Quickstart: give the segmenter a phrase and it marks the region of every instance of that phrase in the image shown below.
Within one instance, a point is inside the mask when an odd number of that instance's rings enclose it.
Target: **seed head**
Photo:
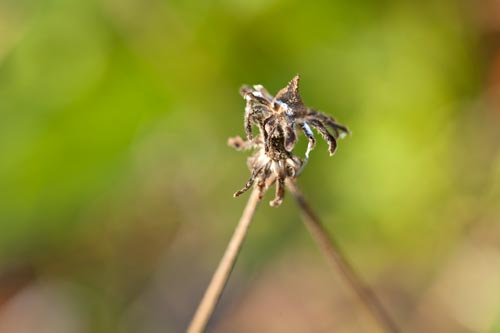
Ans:
[[[269,204],[276,207],[282,203],[284,195],[284,183],[287,178],[295,178],[299,175],[309,158],[309,153],[313,150],[316,143],[312,129],[313,128],[327,141],[330,155],[335,153],[337,146],[337,138],[342,138],[349,133],[348,128],[336,122],[333,117],[305,106],[299,93],[299,86],[300,76],[296,75],[285,88],[281,89],[274,98],[262,85],[244,86],[240,89],[240,93],[246,101],[244,124],[246,135],[246,141],[240,137],[230,138],[227,143],[238,150],[256,149],[254,153],[248,160],[248,166],[251,171],[251,176],[245,186],[233,195],[237,197],[245,192],[255,184],[259,191],[261,198],[269,187],[276,183],[276,196]],[[308,139],[308,144],[304,159],[295,156],[292,152],[298,139],[297,132],[302,131]],[[257,135],[253,135],[253,125],[259,130]]]

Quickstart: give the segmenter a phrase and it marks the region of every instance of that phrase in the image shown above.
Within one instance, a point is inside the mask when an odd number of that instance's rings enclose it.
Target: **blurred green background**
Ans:
[[[229,136],[243,135],[244,100],[237,94],[241,84],[262,84],[274,94],[297,73],[301,73],[301,93],[305,103],[332,115],[351,128],[353,135],[341,141],[336,156],[329,158],[325,142],[319,142],[300,180],[300,186],[357,269],[375,289],[404,332],[500,332],[500,4],[499,0],[383,1],[285,1],[49,0],[0,0],[0,332],[184,332],[244,207],[246,196],[233,200],[232,193],[243,186],[249,175],[244,154],[225,146]],[[267,206],[271,193],[259,208],[243,251],[207,332],[379,332],[378,327],[356,302],[352,293],[327,266],[300,221],[297,209],[289,195],[279,210]],[[302,152],[307,141],[302,137],[297,149]]]

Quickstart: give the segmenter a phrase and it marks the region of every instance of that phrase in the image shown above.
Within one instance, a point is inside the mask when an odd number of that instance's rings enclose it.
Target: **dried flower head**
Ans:
[[[337,123],[333,117],[305,106],[299,93],[299,75],[296,75],[283,90],[280,90],[274,98],[262,85],[256,85],[251,88],[245,85],[241,88],[240,93],[246,101],[244,124],[247,140],[238,137],[229,139],[228,144],[239,150],[256,149],[255,153],[248,159],[248,166],[251,171],[251,176],[244,188],[234,194],[235,198],[245,192],[255,183],[261,195],[276,182],[276,197],[270,202],[271,206],[279,206],[282,202],[284,195],[284,185],[286,178],[294,178],[298,176],[308,160],[310,151],[314,148],[316,142],[311,128],[315,129],[328,143],[330,156],[335,153],[337,146],[337,138],[343,138],[349,131],[347,127]],[[292,152],[298,139],[297,134],[298,130],[302,131],[309,140],[304,160],[297,157]],[[252,125],[257,126],[259,133],[255,137],[252,131]]]

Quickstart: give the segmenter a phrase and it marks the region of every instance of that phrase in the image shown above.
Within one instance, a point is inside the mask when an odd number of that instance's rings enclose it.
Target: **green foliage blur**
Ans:
[[[304,103],[332,115],[352,130],[352,135],[340,141],[336,156],[329,158],[326,145],[320,139],[299,182],[308,198],[358,270],[372,284],[402,327],[411,332],[498,332],[500,328],[500,225],[500,71],[493,66],[500,56],[494,37],[500,30],[485,23],[490,11],[472,1],[294,1],[41,0],[2,0],[0,8],[0,332],[183,332],[223,251],[247,198],[232,199],[232,193],[243,186],[249,175],[245,153],[237,152],[225,145],[229,136],[243,135],[244,100],[237,94],[241,84],[262,84],[273,94],[299,72]],[[337,285],[300,221],[297,209],[289,195],[280,209],[269,208],[270,193],[260,206],[232,278],[209,330],[215,332],[377,332],[377,328],[356,304],[345,286]],[[307,140],[301,136],[297,151],[302,156]]]

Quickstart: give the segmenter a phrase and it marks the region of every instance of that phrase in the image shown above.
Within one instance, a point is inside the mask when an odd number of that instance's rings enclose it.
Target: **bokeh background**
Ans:
[[[243,209],[246,197],[233,199],[231,194],[248,180],[247,155],[226,147],[227,137],[243,134],[244,101],[237,92],[241,84],[262,84],[274,93],[300,72],[302,96],[306,104],[327,112],[352,129],[353,135],[341,141],[336,155],[331,159],[321,139],[300,179],[301,187],[354,266],[373,287],[404,332],[500,332],[500,4],[499,0],[349,1],[219,0],[215,1],[119,0],[0,0],[0,333],[140,332],[184,332]],[[261,205],[232,276],[207,332],[380,332],[339,276],[327,265],[299,219],[298,210],[289,196],[278,210],[268,206],[269,195]],[[302,138],[297,149],[303,151],[306,139]]]

